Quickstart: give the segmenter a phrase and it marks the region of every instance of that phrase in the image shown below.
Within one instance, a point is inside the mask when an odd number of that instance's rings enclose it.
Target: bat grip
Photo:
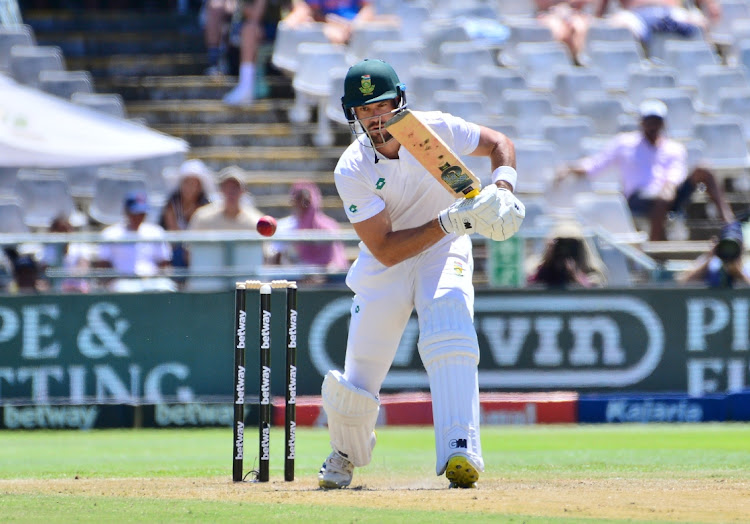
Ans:
[[[481,193],[480,192],[477,188],[473,189],[468,193],[464,195],[466,199],[467,198],[473,198],[479,195]]]

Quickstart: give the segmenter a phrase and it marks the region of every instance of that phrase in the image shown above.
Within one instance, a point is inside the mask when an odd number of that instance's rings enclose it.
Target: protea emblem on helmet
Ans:
[[[371,77],[368,73],[368,75],[361,75],[361,85],[360,90],[363,95],[368,96],[372,95],[374,91],[375,87],[371,81]]]

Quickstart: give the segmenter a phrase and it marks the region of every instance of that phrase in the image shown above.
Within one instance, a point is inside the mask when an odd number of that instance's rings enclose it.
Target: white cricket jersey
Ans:
[[[438,213],[452,204],[456,200],[403,146],[399,150],[399,159],[389,159],[379,155],[376,163],[374,149],[369,144],[368,136],[361,136],[346,149],[335,168],[335,183],[350,222],[357,223],[373,217],[385,209],[389,213],[394,231],[417,227],[437,217]],[[430,112],[414,112],[421,120],[430,126],[457,155],[471,154],[479,144],[479,126],[449,114],[436,111]],[[448,235],[436,245],[455,240],[455,235]],[[361,242],[360,248],[367,250]]]

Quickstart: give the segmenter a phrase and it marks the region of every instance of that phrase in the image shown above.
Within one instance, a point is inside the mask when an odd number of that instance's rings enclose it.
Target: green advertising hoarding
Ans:
[[[481,349],[480,388],[493,391],[575,390],[581,392],[631,391],[704,393],[743,390],[750,374],[750,293],[746,290],[659,289],[643,290],[605,290],[562,292],[503,290],[476,292],[475,322]],[[227,401],[232,395],[234,301],[231,293],[179,293],[171,294],[65,295],[8,296],[0,298],[0,403],[159,403],[169,401]],[[344,291],[302,290],[298,297],[298,395],[318,394],[327,369],[343,367],[351,294]],[[418,323],[415,315],[408,323],[383,390],[427,390],[429,386],[417,352]],[[272,350],[272,390],[275,395],[284,394],[284,297],[276,291],[273,296]],[[248,392],[258,391],[257,345],[259,325],[257,295],[248,296]]]

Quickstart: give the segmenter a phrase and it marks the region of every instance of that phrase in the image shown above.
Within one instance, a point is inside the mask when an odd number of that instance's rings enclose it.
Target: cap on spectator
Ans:
[[[135,214],[147,214],[150,208],[146,193],[142,191],[134,191],[127,194],[125,200],[125,208],[128,213]]]
[[[651,117],[658,117],[662,119],[666,118],[668,110],[666,105],[662,101],[655,99],[647,99],[642,102],[639,107],[639,113],[642,118]]]
[[[220,171],[218,177],[219,185],[223,185],[225,181],[231,180],[235,180],[241,187],[245,187],[245,172],[240,167],[236,166],[230,166],[225,168]]]
[[[211,172],[204,162],[198,159],[190,159],[182,163],[177,174],[181,177],[190,175],[210,176]]]

